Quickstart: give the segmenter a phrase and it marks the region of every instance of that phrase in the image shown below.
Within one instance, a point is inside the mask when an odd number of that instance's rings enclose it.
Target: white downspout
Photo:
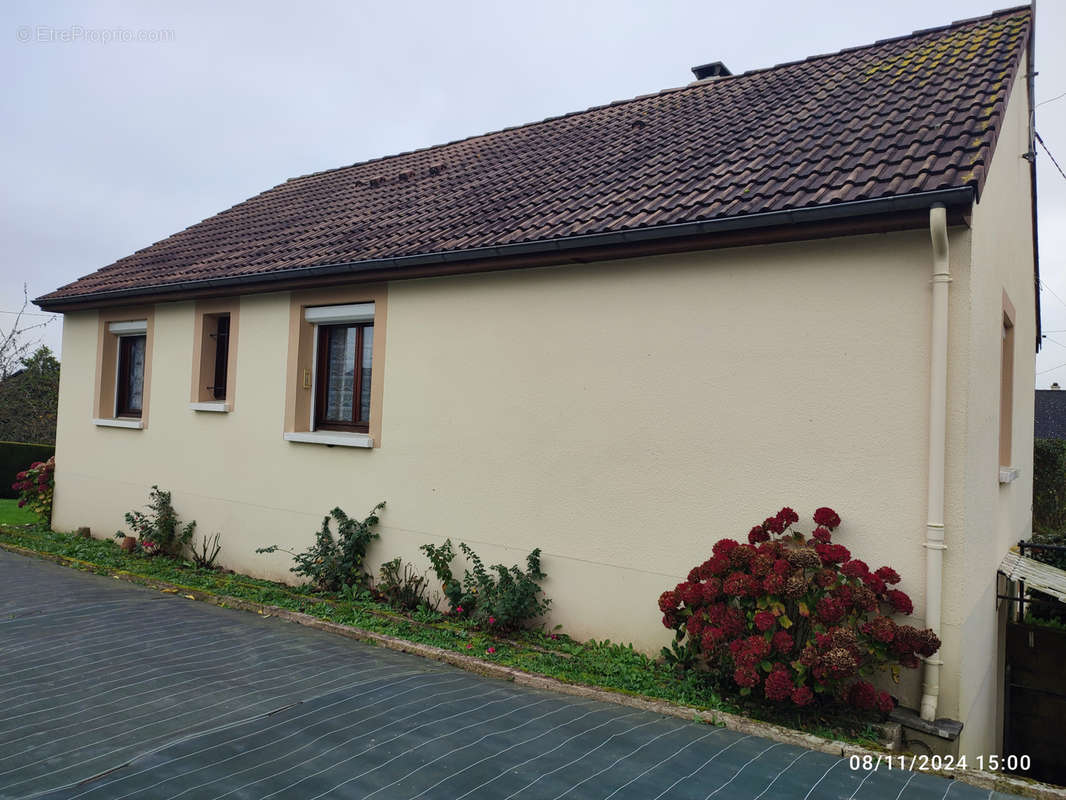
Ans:
[[[951,281],[946,216],[946,209],[942,203],[931,206],[929,220],[933,254],[932,289],[932,311],[929,430],[928,483],[928,511],[926,531],[926,573],[925,624],[939,636],[941,625],[942,577],[943,553],[945,549],[944,514],[947,384],[948,306],[949,285]],[[938,652],[925,659],[924,679],[920,713],[922,720],[932,721],[936,718],[939,692],[940,667],[943,663]]]

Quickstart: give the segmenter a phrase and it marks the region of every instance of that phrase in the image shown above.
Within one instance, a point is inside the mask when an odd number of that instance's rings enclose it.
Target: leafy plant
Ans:
[[[320,591],[337,592],[347,586],[369,589],[371,578],[364,570],[365,556],[370,543],[380,536],[373,529],[379,522],[378,511],[385,507],[385,502],[381,502],[373,508],[364,520],[353,520],[338,507],[333,509],[324,517],[314,543],[309,549],[299,554],[277,545],[256,549],[257,553],[287,552],[294,557],[296,564],[290,569],[293,573],[307,577]],[[336,522],[337,532],[336,540],[330,529],[331,519]]]
[[[460,604],[463,594],[462,583],[454,577],[450,565],[456,554],[449,538],[441,545],[425,544],[420,547],[421,551],[425,553],[435,574],[442,585],[441,589],[449,603],[453,613]]]
[[[551,601],[544,596],[540,583],[546,576],[541,570],[540,549],[535,549],[527,556],[525,572],[516,565],[509,567],[497,563],[487,570],[473,550],[463,542],[458,545],[470,564],[461,581],[456,579],[451,569],[451,563],[456,554],[449,538],[440,546],[426,544],[420,548],[428,557],[435,574],[442,584],[442,590],[450,605],[451,613],[469,617],[480,626],[501,631],[513,630],[546,613]]]
[[[418,573],[412,564],[403,562],[399,556],[381,565],[380,570],[380,577],[375,588],[383,600],[395,608],[406,611],[413,611],[425,605],[428,582],[424,574]]]
[[[369,585],[346,584],[337,592],[337,596],[344,601],[355,603],[371,603],[375,601],[375,596]]]
[[[171,493],[153,485],[149,495],[148,514],[137,511],[127,512],[124,516],[126,522],[137,538],[143,552],[150,555],[158,553],[178,558],[191,542],[196,525],[195,520],[182,525],[171,501]],[[117,532],[114,537],[122,539],[127,535],[122,532]]]
[[[16,480],[12,485],[13,489],[19,492],[18,506],[26,508],[36,514],[46,523],[50,522],[54,492],[54,478],[55,460],[54,456],[43,462],[35,462],[27,469],[16,474]]]
[[[700,670],[747,696],[759,689],[767,701],[807,706],[820,694],[866,710],[890,711],[894,704],[887,692],[878,692],[866,678],[879,670],[889,670],[897,681],[900,667],[918,668],[920,656],[931,656],[941,645],[934,632],[895,623],[890,615],[913,613],[911,598],[893,587],[901,577],[887,565],[874,571],[831,538],[841,519],[831,508],[818,508],[813,518],[817,527],[809,538],[790,528],[800,517],[789,507],[750,530],[747,545],[723,538],[714,545],[712,557],[691,570],[686,581],[659,596],[664,626],[675,631],[674,647],[663,649],[663,659],[683,670]]]
[[[199,550],[194,542],[189,548],[191,558],[193,562],[197,567],[205,569],[213,569],[215,560],[220,552],[221,548],[220,541],[221,534],[217,532],[210,537],[205,536],[201,538]]]

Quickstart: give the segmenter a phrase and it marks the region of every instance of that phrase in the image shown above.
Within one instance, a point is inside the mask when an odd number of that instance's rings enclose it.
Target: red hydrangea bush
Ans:
[[[873,571],[832,538],[842,519],[830,508],[820,508],[812,515],[816,527],[809,537],[791,528],[800,518],[787,507],[750,530],[747,543],[722,538],[713,547],[711,558],[691,570],[686,581],[659,596],[664,626],[677,632],[672,650],[664,648],[665,657],[683,666],[715,673],[721,682],[735,684],[743,695],[759,694],[769,701],[807,706],[819,696],[838,700],[864,710],[890,711],[894,704],[887,692],[880,692],[866,679],[879,670],[890,670],[897,680],[900,667],[913,668],[941,647],[934,632],[896,623],[892,615],[913,613],[911,598],[894,587],[901,580],[895,569],[885,566]]]
[[[50,522],[54,490],[54,480],[55,460],[54,456],[43,462],[35,462],[30,467],[16,474],[16,481],[12,484],[12,488],[19,492],[18,506],[27,508],[38,515],[45,523]]]

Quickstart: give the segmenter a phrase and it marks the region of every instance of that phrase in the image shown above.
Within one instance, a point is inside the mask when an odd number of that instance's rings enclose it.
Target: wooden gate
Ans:
[[[1009,620],[1006,633],[1006,659],[1003,757],[1030,755],[1031,765],[1028,771],[1015,770],[1019,775],[1066,786],[1066,739],[1063,732],[1063,725],[1066,718],[1066,631]]]

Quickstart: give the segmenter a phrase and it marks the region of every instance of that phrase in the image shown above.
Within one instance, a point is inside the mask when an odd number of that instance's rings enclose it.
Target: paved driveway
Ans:
[[[759,738],[626,708],[528,689],[280,621],[203,604],[0,551],[0,797],[109,798],[416,798],[756,798],[986,798],[998,795],[929,775],[851,770],[846,760]]]

